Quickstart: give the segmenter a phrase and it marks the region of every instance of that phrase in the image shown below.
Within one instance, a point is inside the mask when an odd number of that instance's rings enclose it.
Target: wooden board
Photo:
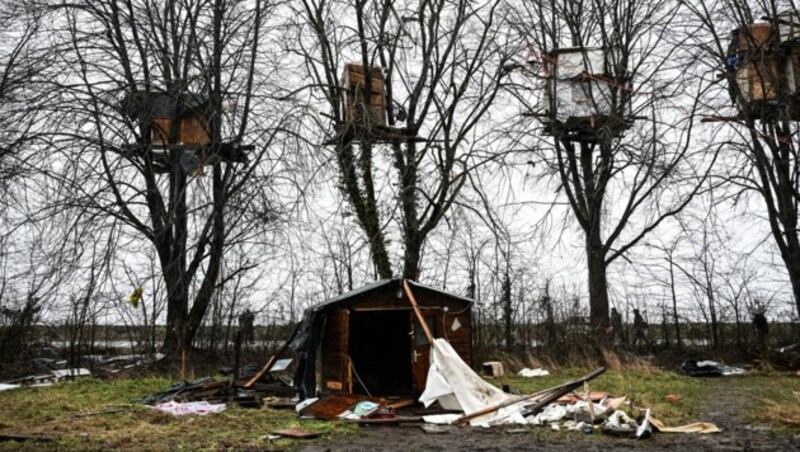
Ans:
[[[768,23],[756,23],[740,28],[738,46],[741,51],[753,50],[766,47],[767,44],[772,34],[772,25]]]
[[[321,393],[328,393],[345,390],[348,386],[347,378],[349,369],[348,356],[349,322],[349,312],[345,309],[332,309],[326,312],[326,318],[325,329],[323,333],[321,355],[321,375],[322,379]]]
[[[305,416],[312,416],[318,419],[329,420],[335,419],[343,412],[355,404],[361,401],[369,401],[380,404],[385,404],[386,401],[382,399],[343,393],[337,393],[324,396],[317,401],[302,409],[299,414]]]
[[[421,394],[424,390],[430,365],[430,352],[432,345],[428,340],[420,323],[416,316],[412,311],[410,320],[412,325],[412,333],[410,336],[412,351],[412,378],[413,388],[415,395]],[[430,331],[434,338],[441,337],[438,333],[436,312],[432,314],[426,311],[423,315]]]
[[[198,116],[194,114],[188,114],[181,119],[180,126],[180,141],[184,144],[190,144],[205,145],[210,144],[211,140],[204,121]]]
[[[384,97],[384,82],[382,69],[378,67],[373,67],[366,71],[363,66],[354,64],[347,64],[342,79],[342,83],[345,90],[344,101],[344,114],[346,123],[354,123],[365,124],[371,127],[386,125],[386,109]],[[369,79],[370,89],[367,91],[367,79]]]
[[[287,437],[297,439],[310,439],[318,437],[321,433],[306,430],[296,429],[284,429],[282,430],[273,431],[272,433],[283,437]]]

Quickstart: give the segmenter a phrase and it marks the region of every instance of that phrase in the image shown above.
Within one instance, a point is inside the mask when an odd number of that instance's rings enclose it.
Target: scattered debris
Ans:
[[[325,396],[309,404],[298,411],[301,416],[308,416],[324,420],[332,420],[342,418],[343,413],[345,419],[359,419],[363,417],[367,417],[387,404],[386,400],[352,394],[338,393]],[[362,415],[356,415],[351,409],[362,402],[369,402],[372,407],[370,410],[364,411]],[[348,414],[353,414],[353,416],[347,417]]]
[[[176,416],[194,414],[203,415],[211,413],[218,413],[223,411],[227,408],[225,404],[211,404],[205,401],[197,402],[181,403],[173,401],[156,404],[154,408],[160,411],[171,414]]]
[[[704,434],[721,432],[721,430],[714,424],[706,422],[698,422],[675,427],[667,427],[660,421],[654,418],[650,417],[650,422],[656,430],[662,433],[699,433]]]
[[[501,378],[505,376],[504,367],[502,363],[498,361],[491,361],[482,363],[483,374],[490,378]]]
[[[668,401],[679,401],[683,398],[680,395],[676,394],[669,394],[665,396],[665,399]]]
[[[16,384],[10,384],[0,383],[0,392],[20,388],[21,386],[22,385]]]
[[[538,368],[534,369],[525,368],[517,373],[518,376],[528,378],[542,377],[550,375],[549,371],[542,368]]]
[[[452,432],[453,427],[445,425],[427,424],[423,424],[419,427],[427,433],[432,434],[443,434]]]
[[[741,368],[729,366],[708,360],[702,361],[698,361],[691,359],[683,362],[681,368],[686,375],[693,377],[703,377],[724,376],[737,375],[746,373],[746,370]]]
[[[638,423],[634,420],[627,416],[625,412],[616,409],[608,418],[601,428],[602,433],[614,436],[632,437],[635,435],[638,428]]]
[[[317,432],[299,429],[284,429],[271,432],[275,435],[282,437],[286,437],[296,439],[310,439],[317,438],[321,433]]]
[[[60,382],[70,380],[79,377],[87,377],[92,375],[90,371],[84,368],[71,368],[69,369],[61,369],[53,370],[46,374],[35,375],[31,375],[4,382],[7,384],[12,386],[27,385],[36,387],[47,386]]]

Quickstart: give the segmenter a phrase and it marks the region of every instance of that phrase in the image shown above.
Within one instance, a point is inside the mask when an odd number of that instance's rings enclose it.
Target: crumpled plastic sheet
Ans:
[[[590,403],[594,414],[594,416],[600,416],[606,412],[606,408],[601,404],[590,402],[585,401],[581,401],[571,405],[567,405],[567,414],[573,414],[582,412],[589,413],[590,407]]]
[[[637,439],[641,439],[649,437],[652,433],[652,427],[650,421],[651,411],[648,407],[645,411],[644,417],[641,424],[630,418],[625,412],[618,410],[612,413],[603,425],[603,430],[610,430],[614,433],[618,434],[633,433]]]
[[[545,409],[534,416],[529,416],[527,419],[530,424],[535,425],[542,425],[561,421],[567,415],[567,407],[556,403],[552,403],[544,408]]]
[[[431,361],[424,391],[418,400],[428,407],[436,400],[444,409],[461,411],[465,413],[474,413],[486,408],[497,405],[507,401],[512,397],[485,381],[472,370],[458,355],[449,343],[445,339],[437,338],[432,345],[431,354]],[[521,405],[511,405],[494,412],[470,420],[470,426],[485,426],[503,424],[525,424],[526,420],[521,415]],[[442,418],[432,418],[426,415],[425,420],[431,419],[437,423],[441,423]]]
[[[154,408],[160,411],[171,414],[176,416],[194,414],[203,415],[211,413],[218,413],[223,411],[227,408],[225,404],[211,404],[205,401],[182,403],[172,401],[156,404]]]
[[[708,360],[698,361],[697,365],[701,367],[706,367],[706,366],[718,368],[721,372],[723,376],[737,375],[744,374],[747,372],[745,369],[737,367],[725,365],[714,361]]]
[[[19,388],[21,387],[21,385],[15,384],[10,384],[0,383],[0,392]]]
[[[549,371],[542,368],[532,369],[528,368],[524,368],[517,373],[518,376],[528,378],[541,377],[550,375]]]

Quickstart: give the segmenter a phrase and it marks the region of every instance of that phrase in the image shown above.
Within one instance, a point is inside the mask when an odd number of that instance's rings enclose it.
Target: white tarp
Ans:
[[[426,407],[430,406],[434,401],[438,401],[442,408],[450,410],[459,410],[469,414],[507,401],[512,397],[496,387],[486,382],[467,365],[458,355],[449,343],[443,339],[435,339],[431,349],[430,365],[425,390],[419,399]],[[509,406],[496,412],[481,416],[471,420],[470,425],[493,425],[503,423],[513,423],[526,424],[525,419],[520,415],[520,406]],[[426,422],[437,423],[452,423],[454,419],[451,414],[445,417],[437,416],[425,416]]]
[[[194,414],[203,415],[211,413],[218,413],[226,409],[226,404],[211,404],[205,401],[181,403],[173,401],[163,403],[157,404],[153,408],[163,412],[171,414],[176,416]]]

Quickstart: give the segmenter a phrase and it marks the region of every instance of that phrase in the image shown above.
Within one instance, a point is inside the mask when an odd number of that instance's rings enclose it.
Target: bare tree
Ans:
[[[1,1],[0,6],[0,190],[5,191],[10,178],[30,170],[28,160],[36,154],[30,151],[31,144],[38,136],[37,122],[41,120],[39,106],[45,96],[39,89],[42,79],[53,74],[49,69],[55,55],[42,43],[45,41],[43,29],[46,21],[43,8],[34,2]]]
[[[700,190],[714,159],[714,151],[705,155],[692,146],[694,95],[704,88],[689,76],[691,60],[681,50],[686,35],[680,20],[680,6],[672,1],[533,0],[524,2],[517,10],[515,28],[529,45],[529,63],[520,73],[517,96],[530,116],[537,117],[543,123],[545,139],[533,133],[533,150],[546,177],[555,179],[560,196],[566,196],[573,215],[584,235],[590,303],[590,323],[595,330],[606,329],[609,322],[608,267],[666,220],[678,214]]]
[[[121,221],[133,237],[155,248],[167,294],[165,352],[172,352],[190,347],[218,287],[226,283],[220,273],[226,248],[247,240],[276,218],[273,188],[276,167],[267,158],[285,136],[281,133],[288,116],[270,100],[270,84],[276,63],[265,47],[270,38],[267,21],[276,6],[272,1],[180,1],[156,2],[130,0],[122,1],[81,1],[54,5],[53,23],[59,28],[51,44],[59,53],[58,76],[49,86],[59,99],[46,110],[51,128],[50,150],[54,159],[61,159],[59,204],[79,207],[97,217]],[[223,276],[229,279],[253,267],[252,261]],[[289,158],[280,161],[286,168]]]
[[[791,283],[795,305],[800,314],[800,233],[798,229],[798,208],[800,201],[800,166],[796,136],[798,129],[798,107],[795,93],[798,87],[793,75],[800,68],[795,57],[798,48],[792,33],[786,34],[785,27],[798,22],[798,10],[795,2],[766,0],[742,1],[684,2],[703,29],[694,42],[709,70],[722,74],[725,85],[708,97],[709,121],[724,122],[730,136],[727,147],[737,154],[720,174],[740,194],[754,193],[762,199],[771,234],[783,261]]]
[[[500,25],[502,18],[498,0],[476,3],[471,1],[305,0],[292,5],[297,22],[289,47],[301,57],[300,70],[307,83],[293,96],[308,103],[312,115],[309,126],[323,144],[324,159],[334,162],[340,188],[368,242],[374,267],[380,279],[394,275],[390,244],[395,233],[401,235],[403,277],[417,279],[425,240],[445,217],[464,186],[469,171],[487,160],[488,128],[483,125],[506,76],[503,65],[508,58]],[[347,73],[348,87],[339,85],[340,74]]]

